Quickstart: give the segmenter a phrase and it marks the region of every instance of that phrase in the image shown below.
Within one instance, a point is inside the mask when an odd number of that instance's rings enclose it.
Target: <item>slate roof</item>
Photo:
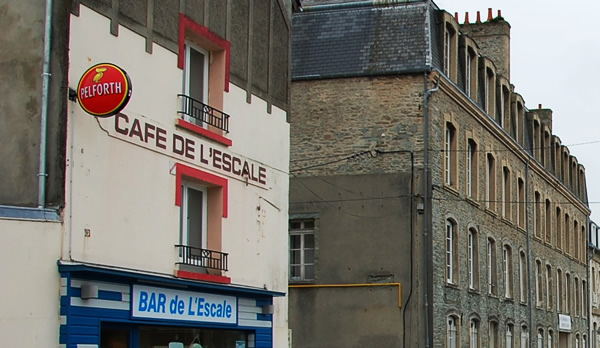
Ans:
[[[426,69],[429,63],[429,29],[427,25],[427,9],[432,3],[426,2],[414,2],[391,6],[343,6],[332,9],[318,10],[308,10],[304,12],[295,13],[293,17],[292,46],[292,79],[298,79],[391,74]]]

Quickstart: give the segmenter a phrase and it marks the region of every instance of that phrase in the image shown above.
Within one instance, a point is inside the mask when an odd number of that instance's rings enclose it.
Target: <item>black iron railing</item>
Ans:
[[[213,126],[228,133],[229,131],[229,115],[223,112],[186,95],[178,94],[178,96],[182,98],[183,103],[182,110],[177,112],[183,115],[187,115],[193,119],[195,124],[202,126],[207,125]]]
[[[226,271],[228,270],[228,254],[221,252],[212,250],[204,249],[183,245],[175,245],[175,247],[179,249],[179,254],[182,260],[181,263],[187,265],[207,268],[208,269],[212,269]]]

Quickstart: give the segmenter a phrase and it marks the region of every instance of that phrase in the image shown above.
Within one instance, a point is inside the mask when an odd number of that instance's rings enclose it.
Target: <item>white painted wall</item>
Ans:
[[[165,152],[131,143],[115,137],[114,118],[98,120],[84,112],[78,104],[71,102],[69,106],[68,134],[67,201],[65,212],[65,240],[62,258],[149,271],[172,274],[177,257],[174,245],[179,242],[179,207],[175,206],[175,176],[169,172],[174,162],[181,161]],[[211,143],[225,151],[239,155],[267,167],[268,178],[266,189],[229,178],[229,217],[223,220],[222,243],[224,252],[229,253],[229,273],[233,283],[287,292],[288,239],[287,228],[289,141],[289,128],[284,111],[274,107],[269,115],[265,101],[253,95],[251,103],[246,103],[246,92],[231,83],[229,92],[225,92],[223,111],[231,115],[229,137],[234,142],[232,147]],[[103,62],[111,62],[126,70],[132,81],[133,93],[129,104],[122,112],[129,116],[144,120],[172,132],[183,132],[175,127],[179,103],[176,95],[182,91],[182,71],[177,69],[177,55],[155,44],[151,55],[145,52],[145,39],[123,27],[119,27],[119,37],[111,36],[109,20],[81,5],[80,15],[71,17],[70,67],[69,86],[75,89],[81,74],[92,65]],[[275,347],[287,347],[287,298],[276,299],[275,328]],[[87,229],[91,236],[84,236]]]
[[[59,324],[59,276],[56,262],[60,254],[61,232],[61,224],[54,222],[38,222],[0,219],[0,243],[2,250],[0,257],[1,300],[0,305],[0,335],[3,346],[38,347],[52,347],[57,345]]]

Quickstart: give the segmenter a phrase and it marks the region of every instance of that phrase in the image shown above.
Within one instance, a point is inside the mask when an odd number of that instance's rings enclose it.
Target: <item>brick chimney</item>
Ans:
[[[497,73],[502,76],[506,77],[510,82],[510,24],[503,19],[499,9],[497,17],[493,18],[491,7],[488,11],[487,21],[483,22],[478,20],[476,23],[470,23],[467,21],[461,25],[461,31],[476,41],[480,49],[481,54],[491,59],[498,69]]]

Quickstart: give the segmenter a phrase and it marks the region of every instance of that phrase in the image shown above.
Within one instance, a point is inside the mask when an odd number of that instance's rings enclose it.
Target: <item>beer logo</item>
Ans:
[[[127,104],[131,96],[132,88],[129,77],[126,72],[114,64],[106,63],[91,66],[82,76],[79,82],[77,90],[79,104],[86,112],[94,116],[101,117],[108,117],[116,114],[122,110]]]

